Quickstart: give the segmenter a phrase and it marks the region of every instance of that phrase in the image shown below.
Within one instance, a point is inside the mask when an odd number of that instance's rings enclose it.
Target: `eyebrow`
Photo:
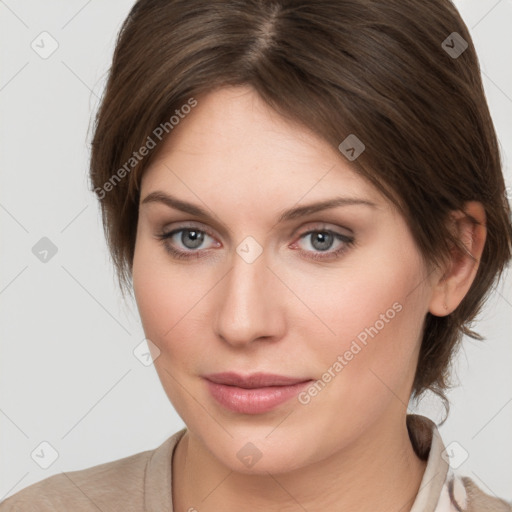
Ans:
[[[283,212],[279,217],[278,222],[288,221],[321,211],[341,206],[356,205],[361,205],[373,208],[379,208],[376,204],[367,200],[355,197],[336,197],[334,198],[312,203],[302,206],[292,208]],[[161,191],[157,190],[149,194],[141,201],[141,205],[153,203],[161,203],[167,206],[195,216],[210,219],[213,217],[204,209],[191,203],[176,198]]]

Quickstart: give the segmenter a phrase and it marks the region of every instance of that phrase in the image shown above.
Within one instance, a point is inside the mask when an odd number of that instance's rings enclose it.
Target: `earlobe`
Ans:
[[[453,227],[459,239],[463,244],[465,251],[463,252],[458,247],[454,247],[445,268],[445,272],[439,277],[433,288],[428,312],[436,316],[446,316],[455,310],[469,290],[477,272],[486,239],[486,218],[485,211],[481,203],[473,201],[465,204],[464,211],[453,212],[451,219],[453,223]]]

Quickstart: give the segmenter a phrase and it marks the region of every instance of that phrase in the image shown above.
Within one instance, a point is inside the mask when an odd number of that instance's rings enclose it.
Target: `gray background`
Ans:
[[[134,304],[124,305],[117,290],[102,231],[98,206],[87,185],[89,125],[103,87],[117,33],[132,4],[132,0],[28,1],[0,0],[0,126],[1,168],[0,179],[1,263],[0,283],[1,327],[0,382],[0,499],[53,474],[88,467],[155,447],[184,425],[167,400],[153,367],[142,364],[132,351],[145,339]],[[440,430],[460,473],[471,476],[484,491],[512,500],[512,347],[510,340],[512,301],[510,276],[495,292],[476,327],[488,340],[483,343],[467,339],[456,363],[456,372],[463,385],[450,393],[452,413]],[[484,85],[501,144],[509,190],[511,182],[510,157],[512,153],[512,0],[462,0],[455,2],[470,29],[481,60]],[[55,255],[49,252],[44,263],[31,250],[45,236],[58,249]],[[438,401],[427,398],[418,410],[436,420],[442,416]],[[49,443],[59,455],[52,463],[52,449],[41,442]],[[52,49],[52,44],[59,44],[52,55],[39,56]]]

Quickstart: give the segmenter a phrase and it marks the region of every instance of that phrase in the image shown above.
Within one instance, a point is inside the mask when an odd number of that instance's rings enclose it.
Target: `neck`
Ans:
[[[232,512],[246,509],[249,503],[251,511],[270,511],[321,510],[325,512],[347,510],[355,512],[371,510],[408,512],[416,497],[426,465],[414,452],[406,426],[405,417],[401,417],[399,421],[378,421],[364,432],[353,444],[334,453],[329,458],[289,472],[277,474],[246,474],[233,471],[219,462],[198,439],[187,431],[176,448],[173,460],[173,497],[174,509],[180,511],[197,510],[201,512],[217,511]]]

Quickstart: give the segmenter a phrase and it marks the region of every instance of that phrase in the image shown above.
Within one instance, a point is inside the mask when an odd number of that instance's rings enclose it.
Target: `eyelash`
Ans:
[[[316,233],[326,233],[332,235],[338,240],[344,243],[342,247],[332,252],[314,252],[302,250],[297,251],[302,255],[306,255],[306,257],[317,261],[335,260],[342,256],[346,251],[355,245],[355,241],[354,237],[342,234],[329,229],[314,229],[306,232],[300,235],[299,240]],[[161,241],[166,251],[175,259],[183,260],[198,259],[204,257],[200,251],[181,251],[168,244],[167,240],[171,238],[176,234],[185,231],[195,231],[209,236],[213,238],[215,237],[206,230],[191,226],[175,229],[169,232],[163,232],[155,235],[157,239]]]

